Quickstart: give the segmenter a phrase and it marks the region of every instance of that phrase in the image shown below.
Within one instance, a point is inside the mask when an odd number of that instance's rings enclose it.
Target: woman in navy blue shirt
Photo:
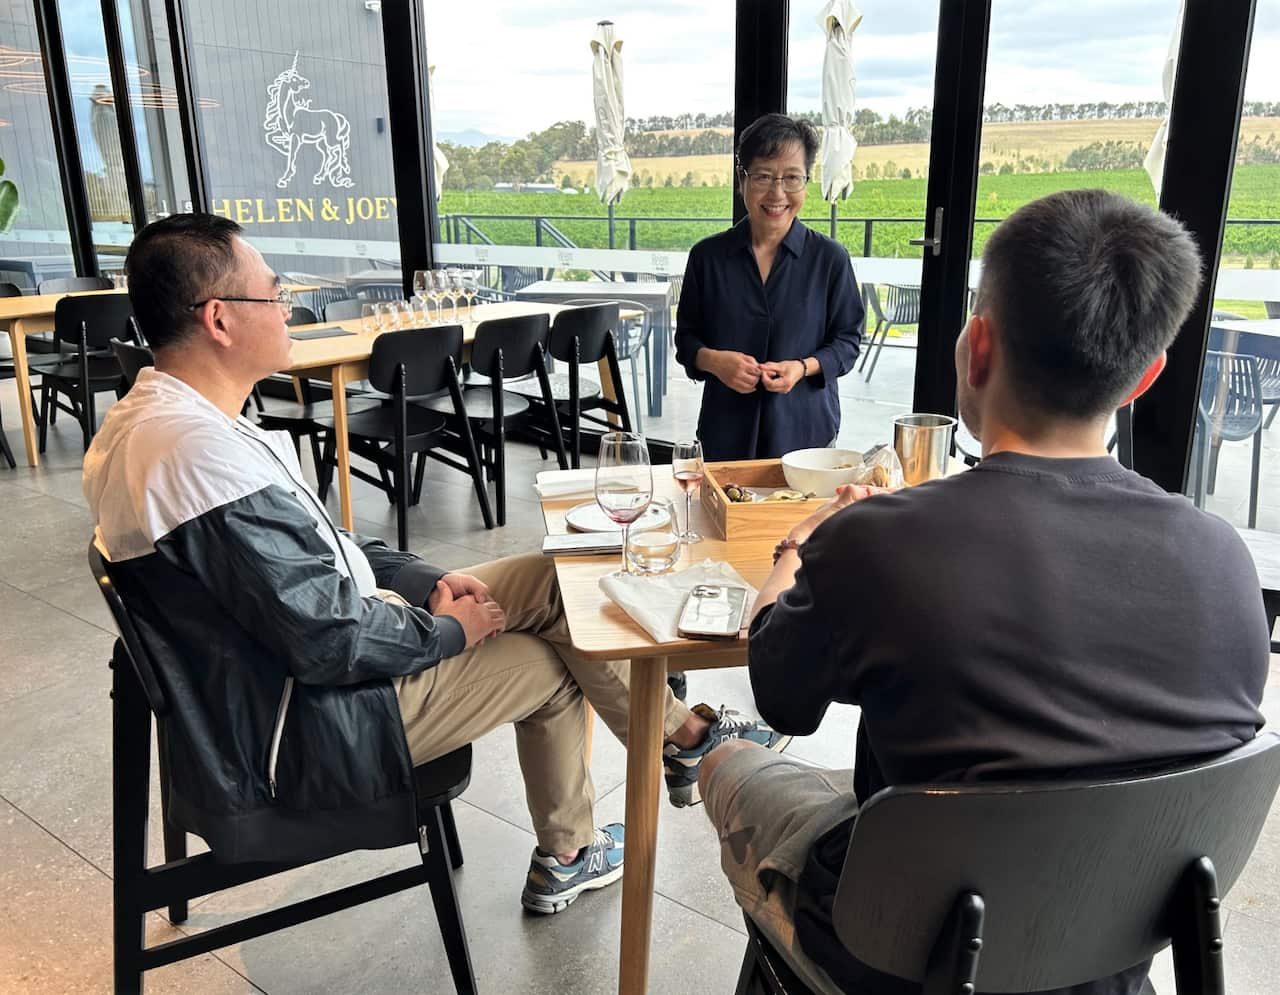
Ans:
[[[738,178],[748,217],[730,230],[698,242],[690,252],[679,302],[676,341],[677,358],[692,378],[705,381],[697,432],[708,460],[777,457],[791,450],[832,444],[841,424],[837,380],[853,366],[861,342],[864,310],[847,251],[838,243],[811,230],[797,220],[818,148],[817,133],[808,123],[772,113],[760,118],[742,132],[738,152]]]

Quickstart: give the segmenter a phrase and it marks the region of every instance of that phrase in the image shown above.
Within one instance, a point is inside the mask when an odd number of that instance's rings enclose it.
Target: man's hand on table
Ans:
[[[479,645],[489,638],[503,631],[505,624],[505,614],[499,605],[488,596],[487,588],[473,577],[457,574],[449,574],[440,580],[428,601],[428,609],[433,614],[451,616],[463,627],[467,650]],[[467,582],[471,589],[460,596],[454,593],[453,583]],[[476,589],[483,591],[483,595],[475,594]]]

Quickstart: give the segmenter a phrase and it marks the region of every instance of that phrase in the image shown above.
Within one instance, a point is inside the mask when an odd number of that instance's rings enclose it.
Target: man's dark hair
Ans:
[[[234,221],[212,214],[187,213],[171,215],[147,225],[134,239],[125,261],[129,295],[136,319],[153,349],[163,349],[184,340],[198,323],[190,305],[229,291],[227,284],[237,267],[233,238],[243,230]]]
[[[1194,304],[1200,280],[1200,258],[1193,239],[1175,219],[1114,193],[1095,189],[1058,192],[1021,207],[1000,224],[985,246],[977,309],[993,315],[1007,350],[1014,390],[1022,404],[1048,414],[1085,420],[1114,410],[1157,356],[1171,344]]]
[[[792,144],[799,144],[803,150],[807,173],[812,172],[819,145],[819,139],[816,131],[808,122],[771,112],[756,119],[740,135],[737,153],[738,163],[741,170],[748,171],[756,160],[774,158]]]

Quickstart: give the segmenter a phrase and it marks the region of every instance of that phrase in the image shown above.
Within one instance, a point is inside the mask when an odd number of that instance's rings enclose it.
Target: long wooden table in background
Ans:
[[[677,670],[726,668],[745,665],[746,635],[731,643],[684,640],[661,644],[654,641],[599,589],[599,577],[619,568],[620,555],[556,557],[556,571],[573,645],[580,654],[591,660],[629,659],[631,663],[630,703],[625,796],[626,856],[624,867],[619,978],[619,993],[637,995],[647,992],[663,738],[663,713],[668,665]],[[697,501],[693,504],[693,528],[708,538],[692,546],[683,546],[677,570],[707,559],[728,561],[758,590],[773,567],[771,556],[776,539],[725,542],[714,537],[715,529]],[[592,498],[591,470],[542,472],[538,481],[582,479],[582,493],[542,500],[545,525],[550,535],[567,532],[563,516],[570,508]],[[654,466],[654,495],[670,498],[678,509],[684,506],[683,496],[670,476],[668,467]]]

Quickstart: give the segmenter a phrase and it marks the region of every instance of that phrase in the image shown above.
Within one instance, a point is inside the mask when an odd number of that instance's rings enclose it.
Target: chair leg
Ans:
[[[8,465],[12,469],[16,468],[16,462],[13,454],[2,427],[0,427],[0,451]]]
[[[83,446],[86,453],[91,443],[96,422],[96,415],[95,394],[87,380],[82,383],[81,407]]]
[[[1276,416],[1277,412],[1280,412],[1280,402],[1277,402],[1272,405],[1263,427],[1269,429]]]
[[[497,522],[499,526],[506,526],[506,485],[505,462],[505,427],[502,423],[502,419],[498,418],[494,420],[497,437],[493,447],[494,455],[493,465],[495,484],[495,493],[497,509]]]
[[[50,405],[50,385],[46,383],[41,385],[41,401],[38,411],[38,451],[40,455],[44,455],[46,451],[48,428],[51,416]],[[56,410],[56,402],[53,409]]]
[[[441,809],[437,807],[427,813],[426,826],[422,827],[425,836],[426,852],[421,856],[427,870],[428,882],[440,930],[458,995],[476,995],[476,982],[452,874],[451,859]]]
[[[118,647],[111,664],[113,672],[112,712],[113,878],[113,959],[114,989],[115,993],[141,993],[143,982],[142,954],[145,943],[145,912],[139,900],[140,887],[146,874],[147,824],[149,803],[151,715],[124,652]]]
[[[317,493],[322,503],[326,501],[333,477],[333,470],[336,463],[336,437],[334,431],[328,431],[326,435],[321,462],[317,468]]]
[[[864,382],[869,383],[877,364],[886,342],[888,332],[891,327],[891,323],[886,323],[880,335],[878,343],[875,347],[874,354],[871,358],[871,363]]]
[[[417,463],[413,488],[411,499],[411,504],[416,507],[420,502],[425,476],[427,457],[425,453],[419,453],[417,459]]]
[[[407,534],[408,495],[410,488],[410,455],[406,450],[394,454],[396,462],[392,477],[394,500],[396,510],[398,550],[408,552]]]
[[[744,956],[734,995],[756,995],[761,991],[757,971],[757,961],[753,942],[749,938]]]
[[[1248,526],[1251,529],[1256,527],[1259,486],[1262,433],[1261,427],[1253,436],[1253,444],[1249,503]]]
[[[633,385],[633,394],[634,402],[630,407],[634,409],[637,434],[643,434],[643,411],[647,401],[640,393],[638,364],[637,357],[633,354],[630,360]]]
[[[1216,439],[1211,443],[1210,448],[1208,471],[1206,486],[1206,494],[1211,495],[1215,494],[1216,484],[1216,476],[1221,448],[1221,439]]]
[[[474,488],[481,511],[484,524],[487,530],[494,528],[494,522],[485,481],[485,466],[479,455],[474,437],[469,422],[463,421],[463,447]]]
[[[876,325],[872,330],[866,341],[867,346],[866,351],[862,354],[861,361],[858,366],[858,372],[862,372],[866,367],[870,357],[870,353],[882,325],[878,321]]]
[[[449,848],[450,862],[452,869],[457,870],[463,866],[464,858],[450,802],[446,802],[440,807],[444,835]]]

